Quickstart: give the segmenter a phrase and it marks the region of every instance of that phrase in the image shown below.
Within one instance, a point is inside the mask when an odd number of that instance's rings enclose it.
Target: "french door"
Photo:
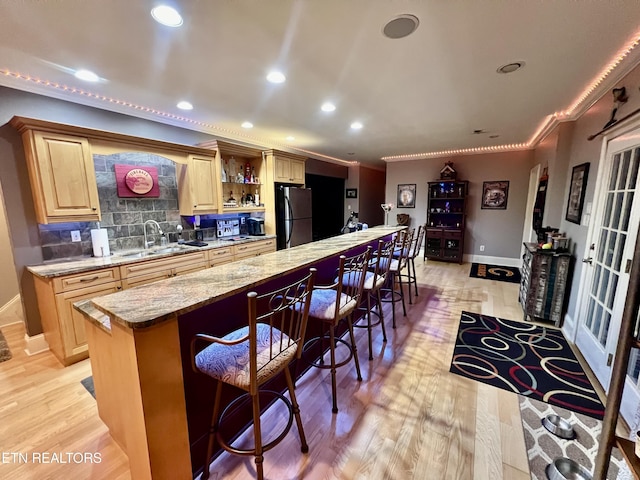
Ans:
[[[615,355],[629,279],[628,271],[636,240],[640,215],[640,202],[638,188],[638,174],[640,163],[640,128],[613,139],[606,144],[594,199],[595,210],[588,240],[589,249],[583,260],[585,273],[582,278],[579,297],[580,305],[578,317],[579,321],[576,344],[606,391],[609,386],[612,361]],[[640,352],[635,348],[630,360],[621,410],[623,417],[632,425],[640,402]]]

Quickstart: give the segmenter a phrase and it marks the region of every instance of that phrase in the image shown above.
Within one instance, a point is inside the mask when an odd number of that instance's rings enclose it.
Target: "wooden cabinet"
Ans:
[[[181,215],[195,215],[213,213],[218,213],[220,192],[219,181],[219,172],[216,166],[215,157],[188,155],[187,164],[180,166],[178,175],[179,193],[179,206]]]
[[[91,298],[116,292],[122,289],[118,267],[47,279],[34,276],[37,298],[45,337],[53,354],[66,366],[88,357],[88,349],[85,331],[84,319],[73,307],[73,303]]]
[[[21,128],[35,209],[37,222],[43,224],[80,221],[100,221],[100,212],[97,186],[91,149],[87,138],[29,129]]]
[[[122,279],[122,285],[125,289],[134,287],[188,273],[205,269],[209,267],[209,257],[207,251],[198,252],[167,257],[159,259],[124,265],[120,267],[120,275]]]
[[[234,260],[240,260],[261,255],[267,253],[276,251],[276,238],[246,243],[238,245],[234,245],[233,248]]]
[[[464,247],[466,208],[466,201],[468,190],[468,181],[444,181],[428,182],[427,226],[425,237],[425,244],[424,257],[437,260],[462,262]]]
[[[521,271],[521,281],[519,293],[519,300],[523,309],[525,320],[529,317],[536,320],[554,321],[555,326],[560,327],[564,310],[564,303],[565,291],[571,263],[571,253],[560,253],[552,251],[537,249],[537,245],[533,243],[525,243],[525,251]]]
[[[233,246],[228,246],[230,247],[218,248],[209,250],[209,266],[211,267],[227,263],[234,261],[234,257]]]
[[[280,155],[276,155],[274,161],[274,170],[275,168],[274,178],[276,182],[284,183],[301,184],[305,184],[305,172],[304,161],[287,157]]]

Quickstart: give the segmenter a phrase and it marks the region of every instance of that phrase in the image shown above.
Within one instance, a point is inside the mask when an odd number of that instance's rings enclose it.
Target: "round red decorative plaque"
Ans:
[[[125,183],[128,188],[133,192],[137,194],[145,194],[149,192],[153,188],[154,182],[152,176],[145,170],[136,168],[129,171],[125,176]]]

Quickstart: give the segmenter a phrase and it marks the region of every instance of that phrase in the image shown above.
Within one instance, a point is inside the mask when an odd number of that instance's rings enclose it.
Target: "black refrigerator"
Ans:
[[[312,242],[312,202],[311,189],[280,185],[276,185],[276,223],[277,245],[278,250]]]

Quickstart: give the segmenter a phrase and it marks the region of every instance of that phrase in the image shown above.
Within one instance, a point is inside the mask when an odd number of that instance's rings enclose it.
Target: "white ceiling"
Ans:
[[[288,145],[339,159],[374,163],[387,156],[529,142],[548,116],[568,108],[629,40],[638,35],[640,5],[639,1],[511,0],[176,0],[172,2],[184,16],[184,26],[174,29],[157,24],[150,15],[154,0],[0,0],[0,73],[0,84],[237,139],[278,147]],[[407,38],[391,40],[380,33],[385,23],[400,14],[413,14],[421,20],[417,31]],[[165,116],[20,78],[14,74],[26,75],[170,114]],[[95,84],[83,83],[70,75],[68,69],[92,69],[106,81]],[[265,74],[275,66],[287,74],[286,84],[267,84]],[[495,73],[499,65],[524,60],[526,67],[509,75]],[[319,111],[322,101],[333,100],[338,108],[330,114]],[[196,106],[187,114],[174,106],[183,98]],[[348,127],[356,119],[365,127],[356,133]],[[250,131],[239,127],[247,119],[256,126]],[[617,69],[608,79],[619,77],[624,68]],[[633,54],[622,64],[628,71]],[[284,139],[291,134],[296,140],[290,144]],[[476,128],[487,132],[474,135]]]

